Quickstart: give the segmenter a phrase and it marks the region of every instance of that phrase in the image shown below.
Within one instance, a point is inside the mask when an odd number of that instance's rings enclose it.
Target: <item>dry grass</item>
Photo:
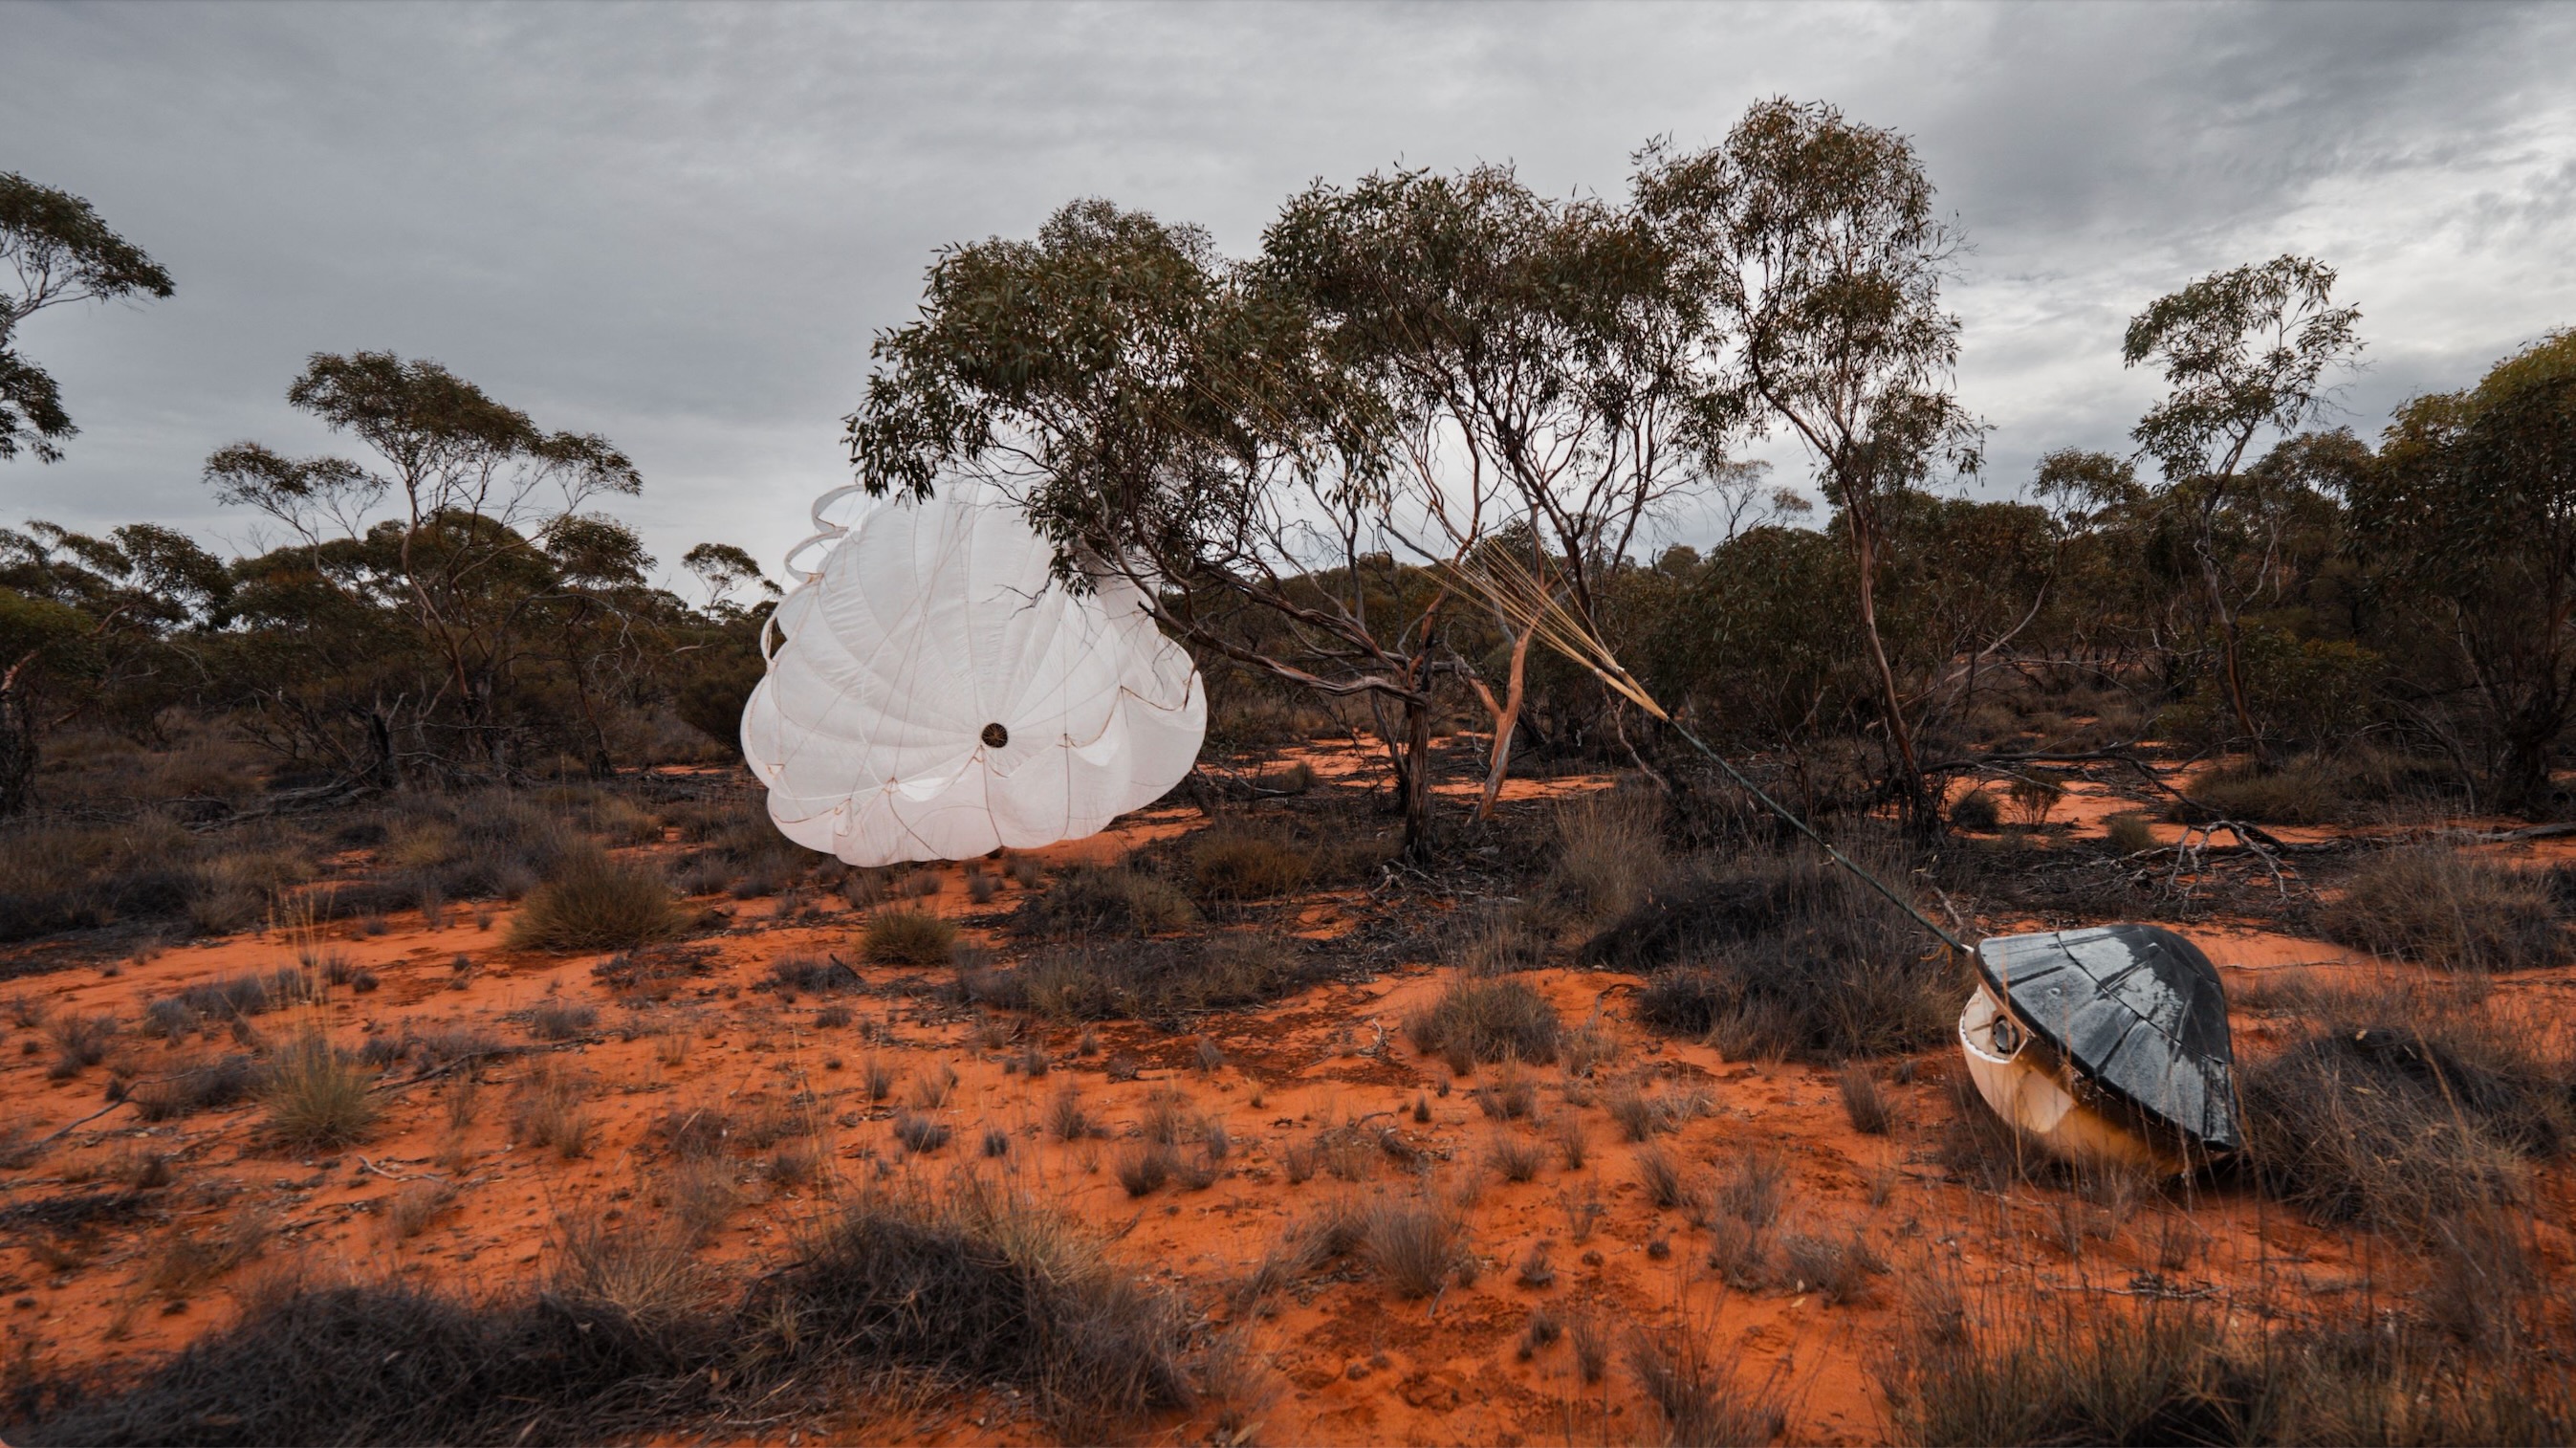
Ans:
[[[2343,896],[2317,911],[2317,928],[2326,938],[2378,954],[2454,970],[2494,971],[2533,968],[2563,963],[2569,956],[2569,932],[2547,878],[2539,872],[2519,870],[2446,846],[2432,845],[2394,849],[2368,859],[2345,880]]]
[[[267,1063],[261,1093],[267,1109],[266,1128],[271,1138],[288,1148],[321,1151],[361,1140],[377,1121],[378,1109],[369,1092],[369,1076],[355,1060],[316,1033],[303,1035],[276,1052]]]
[[[1408,1015],[1403,1029],[1418,1050],[1443,1057],[1457,1074],[1467,1074],[1476,1064],[1513,1060],[1540,1064],[1555,1061],[1564,1032],[1554,1008],[1527,983],[1516,979],[1484,979],[1454,976],[1435,1002]]]
[[[1677,1445],[1756,1445],[1774,1442],[1786,1427],[1786,1409],[1769,1390],[1748,1387],[1712,1353],[1702,1333],[1687,1325],[1667,1333],[1638,1332],[1631,1337],[1627,1360],[1645,1397],[1654,1405],[1664,1425],[1669,1443]]]
[[[2576,1070],[2562,1046],[2475,999],[2434,991],[2313,993],[2304,1010],[2311,1030],[2279,1052],[2244,1068],[2240,1080],[2250,1161],[2268,1188],[2322,1220],[2420,1228],[2482,1203],[2518,1201],[2527,1189],[2530,1162],[2559,1156],[2576,1137]]]
[[[1650,1205],[1659,1210],[1670,1210],[1695,1205],[1695,1195],[1687,1183],[1680,1164],[1659,1145],[1646,1145],[1635,1154],[1639,1182]]]
[[[527,1028],[530,1035],[540,1041],[559,1042],[572,1040],[588,1032],[598,1023],[598,1011],[594,1006],[550,1000],[532,1008],[527,1014]]]
[[[1267,900],[1290,894],[1304,887],[1315,873],[1314,853],[1282,830],[1238,823],[1219,826],[1198,834],[1191,842],[1188,857],[1193,887],[1203,899],[1227,901]]]
[[[1541,1145],[1525,1138],[1502,1133],[1495,1138],[1488,1152],[1488,1161],[1503,1179],[1514,1184],[1528,1182],[1536,1176],[1544,1161],[1545,1153]]]
[[[1332,969],[1329,959],[1268,933],[1231,932],[1188,939],[1122,941],[1046,949],[1015,969],[968,975],[964,986],[970,999],[978,1003],[1064,1021],[1139,1019],[1176,1026],[1201,1013],[1257,1006],[1318,981]]]
[[[1606,927],[1582,948],[1585,961],[1654,973],[1636,1005],[1638,1020],[1661,1032],[1706,1039],[1731,1058],[1766,1057],[1828,1062],[1930,1049],[1946,1041],[1964,986],[1957,967],[1891,905],[1840,869],[1802,859],[1749,853],[1702,860]],[[1908,871],[1885,852],[1862,851],[1863,861],[1883,876],[1902,879]]]
[[[1864,1135],[1886,1135],[1892,1125],[1892,1110],[1887,1097],[1866,1065],[1855,1062],[1846,1065],[1836,1075],[1836,1086],[1848,1120],[1855,1131]]]
[[[567,1161],[588,1155],[596,1140],[598,1125],[587,1106],[591,1083],[572,1069],[550,1059],[533,1066],[519,1084],[511,1101],[510,1124],[512,1139],[540,1149],[551,1149]]]
[[[1660,879],[1665,867],[1660,798],[1645,790],[1623,788],[1576,798],[1559,807],[1555,822],[1558,848],[1550,892],[1579,921],[1598,921],[1631,910]]]
[[[1183,930],[1198,923],[1199,912],[1179,889],[1163,879],[1127,867],[1082,866],[1064,869],[1043,892],[1031,895],[1013,912],[1014,929],[1040,939],[1102,935],[1152,936]]]
[[[860,954],[873,963],[929,967],[949,964],[954,958],[958,932],[954,924],[925,910],[909,909],[881,909],[870,915],[861,934]]]
[[[568,850],[547,882],[532,892],[511,924],[509,942],[512,948],[556,952],[635,949],[680,933],[686,924],[669,887],[655,872],[614,861],[593,846]]]
[[[55,1058],[45,1073],[50,1080],[67,1080],[104,1059],[118,1027],[115,1017],[107,1014],[74,1014],[65,1013],[48,1020],[45,1029],[55,1048]]]

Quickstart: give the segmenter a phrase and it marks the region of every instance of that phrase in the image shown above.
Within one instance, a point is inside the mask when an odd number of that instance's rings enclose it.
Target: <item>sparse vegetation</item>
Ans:
[[[347,1145],[363,1138],[375,1123],[379,1112],[369,1093],[369,1076],[354,1059],[317,1033],[301,1035],[274,1053],[265,1065],[261,1093],[267,1108],[266,1129],[281,1145],[300,1150],[319,1150]]]
[[[949,964],[955,953],[957,934],[954,924],[926,910],[885,908],[871,914],[861,934],[860,954],[873,963],[929,967]]]
[[[1180,890],[1162,878],[1130,868],[1082,865],[1061,871],[1045,890],[1026,898],[1013,914],[1014,928],[1032,937],[1056,939],[1106,935],[1146,936],[1172,933],[1199,923],[1198,911]]]
[[[1404,1031],[1418,1050],[1444,1058],[1456,1074],[1467,1074],[1476,1064],[1515,1060],[1542,1064],[1555,1061],[1564,1027],[1552,1006],[1524,980],[1453,977],[1435,1002],[1407,1016]]]
[[[1133,941],[1046,949],[1014,969],[971,974],[964,983],[970,1000],[1065,1022],[1129,1018],[1176,1024],[1202,1012],[1258,1006],[1319,980],[1331,969],[1329,961],[1268,934],[1232,932],[1193,939]]]
[[[2392,958],[2412,960],[2448,969],[2486,971],[2523,969],[2565,963],[2574,946],[2561,905],[2543,875],[2486,860],[2448,846],[2424,845],[2387,850],[2368,859],[2347,877],[2342,896],[2318,911],[2318,927],[2327,938]]]
[[[634,950],[679,933],[685,922],[668,885],[648,870],[614,861],[594,846],[567,850],[546,882],[530,893],[511,925],[509,941],[513,948],[545,951]]]

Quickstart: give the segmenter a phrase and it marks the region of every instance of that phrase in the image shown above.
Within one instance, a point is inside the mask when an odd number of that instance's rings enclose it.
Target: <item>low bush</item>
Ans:
[[[50,1019],[44,1028],[56,1047],[56,1058],[46,1071],[49,1078],[59,1080],[68,1079],[104,1060],[118,1027],[115,1017],[107,1014],[79,1014],[64,1013]]]
[[[550,1000],[531,1008],[527,1014],[527,1028],[531,1036],[541,1041],[558,1042],[571,1040],[592,1029],[598,1023],[598,1008],[583,1004]]]
[[[667,883],[647,869],[614,861],[594,847],[571,850],[563,857],[555,874],[530,894],[511,926],[508,943],[514,948],[546,951],[633,950],[680,933],[685,920]]]
[[[1705,1038],[1731,1057],[1768,1057],[1827,1062],[1929,1049],[1946,1041],[1966,982],[1944,953],[1930,951],[1918,928],[1864,883],[1831,864],[1744,852],[1701,861],[1596,934],[1580,952],[1585,962],[1652,973],[1636,1004],[1639,1022],[1668,1034]],[[1891,859],[1865,860],[1884,878],[1903,878],[1906,872]]]
[[[1436,1001],[1411,1013],[1403,1024],[1407,1035],[1419,1051],[1442,1056],[1460,1075],[1476,1064],[1512,1059],[1533,1063],[1554,1062],[1565,1031],[1555,1009],[1530,984],[1517,978],[1481,979],[1454,976]]]
[[[1280,998],[1330,975],[1330,962],[1286,939],[1265,933],[1232,933],[1194,938],[1061,947],[1039,953],[1025,965],[1008,970],[968,975],[964,987],[970,1001],[1069,1021],[1139,1019],[1172,1025],[1201,1012],[1247,1008]]]
[[[948,964],[954,957],[958,932],[955,924],[925,910],[902,908],[881,908],[870,915],[861,932],[860,955],[872,963],[928,967]]]
[[[2567,960],[2571,943],[2565,917],[2545,875],[2488,861],[2444,845],[2399,847],[2368,859],[2347,877],[2341,897],[2317,910],[2317,928],[2327,939],[2383,955],[2455,970],[2512,970],[2555,965]]]
[[[2245,1067],[2240,1079],[2249,1162],[2267,1188],[2322,1220],[2423,1228],[2468,1207],[2522,1196],[2529,1161],[2558,1156],[2576,1137],[2576,1070],[2564,1059],[2543,1055],[2530,1034],[2480,1004],[2444,995],[2320,994],[2308,1006],[2311,1030],[2276,1054]]]
[[[2015,1294],[2009,1309],[1975,1320],[1952,1294],[1936,1294],[1916,1308],[1903,1348],[1881,1377],[1899,1438],[1932,1445],[2031,1445],[2077,1443],[2377,1444],[2382,1445],[2566,1442],[2576,1431],[2576,1384],[2544,1353],[2480,1355],[2425,1329],[2406,1315],[2359,1302],[2328,1317],[2274,1302],[2247,1307],[2153,1298],[2118,1306],[2056,1294]]]
[[[1280,831],[1266,831],[1243,824],[1230,824],[1203,832],[1191,841],[1188,857],[1193,885],[1201,898],[1232,901],[1264,900],[1290,894],[1306,885],[1315,872],[1314,853]]]
[[[1027,897],[1012,914],[1013,925],[1021,934],[1052,940],[1090,935],[1159,935],[1183,930],[1198,923],[1199,913],[1183,893],[1163,879],[1128,867],[1083,866],[1065,869],[1043,890]]]
[[[1103,1257],[1093,1239],[1021,1198],[968,1179],[943,1196],[873,1196],[805,1234],[798,1256],[744,1286],[729,1302],[673,1235],[641,1229],[566,1231],[553,1280],[542,1292],[487,1299],[445,1294],[415,1281],[277,1290],[251,1296],[238,1319],[169,1358],[78,1393],[34,1382],[11,1401],[53,1410],[3,1426],[13,1444],[368,1442],[554,1444],[701,1436],[780,1411],[862,1415],[897,1377],[999,1392],[998,1401],[1028,1403],[1053,1436],[1086,1443],[1118,1436],[1151,1413],[1192,1405],[1188,1317]]]
[[[148,1123],[178,1119],[200,1111],[231,1105],[255,1093],[262,1077],[258,1066],[248,1055],[228,1055],[215,1060],[187,1066],[158,1079],[139,1082],[129,1092],[138,1114]]]

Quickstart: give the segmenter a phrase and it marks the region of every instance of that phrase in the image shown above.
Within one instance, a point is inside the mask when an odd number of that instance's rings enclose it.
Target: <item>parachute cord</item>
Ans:
[[[1759,787],[1678,720],[1664,713],[1664,722],[1776,815],[1805,835],[1839,866],[1866,883],[1958,953],[1967,955],[1969,947],[1950,931],[1937,923],[1888,883],[1843,853],[1798,815]]]

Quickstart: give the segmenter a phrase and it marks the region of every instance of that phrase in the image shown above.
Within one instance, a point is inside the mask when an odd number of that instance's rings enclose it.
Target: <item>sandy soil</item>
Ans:
[[[1350,1193],[1439,1193],[1465,1213],[1481,1273],[1428,1301],[1400,1302],[1364,1273],[1330,1272],[1274,1296],[1243,1325],[1271,1384],[1256,1436],[1280,1443],[1658,1442],[1662,1432],[1624,1370],[1587,1386],[1562,1339],[1524,1360],[1515,1350],[1534,1308],[1624,1329],[1691,1324],[1750,1378],[1786,1392],[1790,1441],[1873,1444],[1891,1435],[1875,1378],[1927,1273],[1997,1300],[2035,1291],[2228,1291],[2263,1279],[2319,1293],[2404,1288],[2409,1267],[2369,1239],[2322,1231],[2236,1187],[2201,1186],[2159,1195],[1974,1190],[1939,1166],[1950,1053],[1876,1065],[1897,1112],[1886,1136],[1853,1131],[1828,1069],[1738,1060],[1645,1033],[1629,1020],[1637,976],[1552,969],[1530,976],[1569,1022],[1597,1021],[1619,1048],[1588,1080],[1540,1067],[1534,1120],[1490,1121],[1463,1080],[1404,1041],[1399,1023],[1446,979],[1428,960],[1202,1023],[1224,1064],[1204,1071],[1194,1035],[1123,1022],[1084,1031],[972,1014],[903,989],[916,971],[862,967],[866,992],[786,1003],[763,985],[770,963],[795,951],[856,960],[848,907],[809,896],[784,920],[775,901],[700,901],[732,912],[711,968],[664,1002],[617,1002],[591,976],[599,956],[544,956],[505,949],[509,910],[459,911],[445,930],[398,915],[380,935],[337,925],[320,942],[262,931],[17,984],[49,1012],[112,1012],[131,1026],[149,1000],[195,983],[292,964],[298,944],[341,951],[382,986],[254,1022],[272,1038],[310,1022],[350,1047],[463,1026],[535,1051],[488,1065],[461,1129],[449,1125],[458,1071],[416,1081],[408,1061],[379,1089],[385,1119],[363,1146],[325,1157],[287,1156],[262,1143],[250,1104],[151,1126],[101,1098],[112,1065],[140,1082],[236,1046],[219,1036],[171,1045],[123,1031],[108,1064],[54,1081],[39,1029],[8,1025],[0,1097],[23,1138],[64,1135],[30,1165],[0,1176],[0,1203],[110,1190],[148,1154],[168,1156],[175,1183],[143,1217],[0,1243],[0,1319],[18,1346],[68,1362],[127,1360],[174,1348],[227,1318],[231,1296],[280,1267],[359,1278],[412,1272],[449,1286],[510,1287],[544,1270],[551,1238],[571,1215],[651,1211],[669,1165],[652,1123],[675,1107],[713,1102],[741,1119],[795,1111],[816,1124],[825,1171],[793,1188],[770,1182],[754,1153],[730,1160],[742,1200],[708,1253],[749,1263],[781,1258],[801,1217],[868,1183],[975,1168],[1011,1177],[1102,1230],[1116,1255],[1230,1320],[1220,1289],[1243,1278],[1300,1221]],[[1791,1185],[1781,1231],[1861,1239],[1890,1265],[1860,1301],[1834,1304],[1798,1285],[1730,1290],[1707,1267],[1707,1233],[1650,1204],[1605,1095],[1630,1082],[1688,1105],[1680,1130],[1660,1140],[1704,1189],[1748,1151],[1784,1162]],[[1130,1198],[1110,1170],[1149,1102],[1174,1091],[1232,1141],[1213,1185]],[[2225,923],[2191,929],[2232,984],[2383,968],[2336,947]],[[594,1144],[578,1159],[512,1142],[512,1092],[545,1062],[593,1082]],[[212,1239],[244,1220],[262,1223],[262,1251],[213,1285],[173,1294],[148,1285],[180,1236]],[[1289,1153],[1345,1123],[1394,1130],[1411,1166],[1382,1149],[1292,1183]],[[944,1070],[957,1084],[934,1114],[955,1129],[943,1151],[907,1156],[891,1138],[892,1111]],[[1023,893],[1015,883],[977,907],[953,864],[927,903],[999,953],[1014,949],[997,923]],[[1101,859],[1203,823],[1195,810],[1161,809],[1042,859]],[[926,1441],[1030,1436],[982,1403],[913,1425]],[[566,1043],[533,1043],[519,1013],[552,1000],[596,1007],[597,1026]],[[2503,981],[2503,992],[2563,1021],[2576,970]],[[398,1193],[452,1186],[455,1203],[409,1239],[388,1221]],[[1056,1096],[1075,1090],[1107,1135],[1064,1144],[1042,1125]],[[2136,802],[2080,786],[2050,827],[2083,831]],[[1488,1162],[1502,1136],[1547,1145],[1534,1180],[1507,1183]],[[2292,1022],[2248,1005],[2238,1012],[2239,1051],[2261,1051]],[[1305,930],[1329,938],[1354,902],[1347,892],[1310,901]],[[888,1102],[872,1102],[860,1078],[872,1053],[904,1072]],[[1552,1141],[1569,1119],[1589,1144],[1583,1166],[1567,1168]],[[1598,787],[1599,781],[1513,780],[1513,799]],[[1205,1421],[1159,1424],[1159,1441],[1205,1441]],[[1553,1282],[1524,1286],[1520,1266],[1543,1249]],[[1354,764],[1315,752],[1328,788]],[[1007,1133],[1005,1156],[978,1157],[989,1128]],[[1017,1063],[1034,1046],[1052,1068],[1034,1080]],[[828,1003],[853,1009],[848,1025],[816,1025]],[[2553,1233],[2543,1253],[2563,1264],[2569,1244]],[[2568,1221],[2566,1182],[2548,1188]]]

